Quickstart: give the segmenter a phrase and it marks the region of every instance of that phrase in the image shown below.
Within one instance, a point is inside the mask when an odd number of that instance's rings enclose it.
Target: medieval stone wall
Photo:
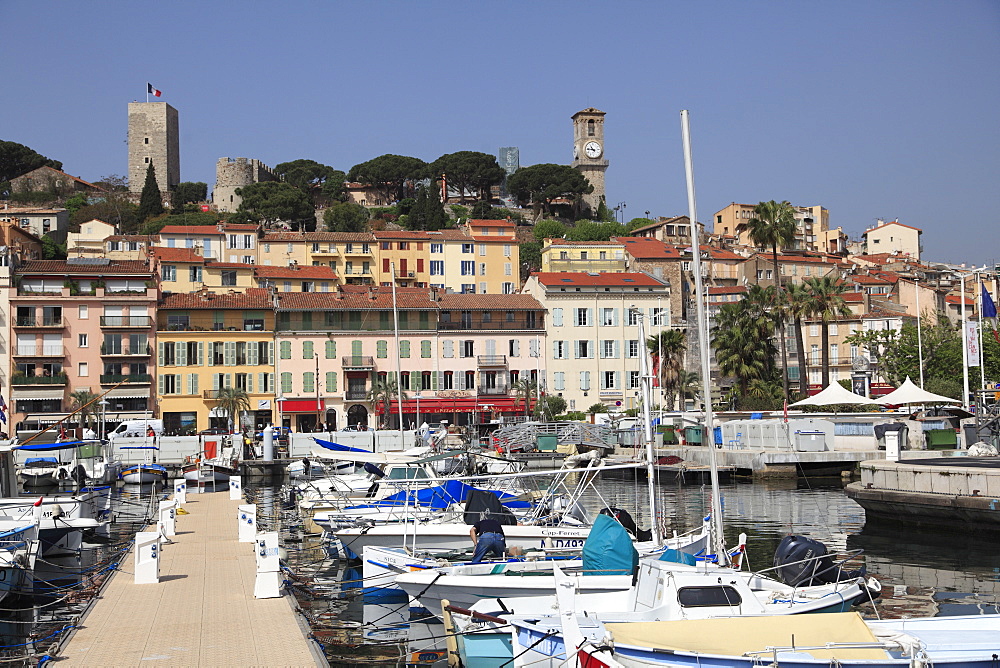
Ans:
[[[254,183],[280,180],[269,167],[258,160],[241,157],[233,158],[223,157],[217,161],[215,186],[212,195],[212,200],[218,211],[233,212],[239,208],[242,198],[235,193],[237,189]]]

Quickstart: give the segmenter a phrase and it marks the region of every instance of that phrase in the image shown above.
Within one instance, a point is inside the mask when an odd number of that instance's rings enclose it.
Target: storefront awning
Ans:
[[[106,399],[121,398],[150,398],[150,389],[128,389],[122,388],[120,389],[113,389],[103,396]]]
[[[279,402],[281,411],[285,413],[308,412],[314,413],[325,410],[325,400],[321,399],[284,399]]]
[[[53,389],[15,390],[12,396],[13,400],[43,400],[62,399],[64,396],[64,388]]]
[[[68,416],[66,413],[53,413],[51,414],[47,413],[45,414],[27,414],[23,422],[30,423],[36,423],[46,425],[53,424]]]

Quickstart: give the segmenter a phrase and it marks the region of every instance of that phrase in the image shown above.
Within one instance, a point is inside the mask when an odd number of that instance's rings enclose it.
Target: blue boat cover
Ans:
[[[585,575],[619,575],[636,574],[638,565],[638,554],[626,529],[615,519],[607,515],[598,515],[585,542],[583,549],[583,569]]]
[[[678,550],[668,549],[663,552],[659,558],[660,561],[690,565],[697,565],[697,560],[695,556]]]
[[[58,464],[59,460],[55,457],[30,457],[25,460],[25,464],[40,463],[47,463]]]
[[[335,451],[348,452],[359,452],[371,454],[371,451],[366,449],[350,447],[314,437],[313,440],[323,448]]]
[[[30,443],[23,445],[15,446],[15,449],[29,451],[46,451],[75,448],[76,447],[93,443],[93,441],[81,441],[69,441],[50,443]]]
[[[465,502],[470,491],[475,488],[459,480],[450,480],[441,485],[415,490],[405,490],[386,497],[374,505],[384,507],[421,506],[436,509],[444,509],[455,503]],[[496,495],[502,504],[511,508],[529,508],[531,504],[526,501],[518,500],[516,496],[508,493],[492,490],[484,490]]]

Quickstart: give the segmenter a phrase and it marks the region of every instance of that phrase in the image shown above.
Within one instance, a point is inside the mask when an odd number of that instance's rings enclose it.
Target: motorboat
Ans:
[[[143,484],[165,482],[169,474],[165,467],[155,462],[155,453],[159,448],[154,445],[142,445],[140,446],[121,446],[121,450],[131,453],[138,451],[143,453],[144,461],[140,463],[127,463],[122,466],[120,477],[127,484]]]

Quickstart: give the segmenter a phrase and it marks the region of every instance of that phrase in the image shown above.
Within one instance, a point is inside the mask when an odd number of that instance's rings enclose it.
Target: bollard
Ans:
[[[180,505],[186,503],[186,482],[184,478],[174,480],[174,500]]]
[[[263,431],[262,444],[262,459],[266,462],[273,462],[274,458],[274,428],[272,425],[268,425]]]
[[[241,476],[230,476],[229,484],[230,500],[242,500],[242,481]]]
[[[257,570],[254,593],[255,598],[275,598],[280,596],[281,579],[278,540],[278,532],[256,533],[255,540],[255,553]]]
[[[257,531],[256,512],[255,504],[239,505],[237,515],[239,522],[238,542],[254,542]]]
[[[134,584],[150,584],[159,582],[159,574],[160,532],[137,532],[135,539],[135,555]]]
[[[176,535],[176,527],[175,525],[177,504],[175,500],[159,501],[158,522],[158,530],[164,537],[168,538]]]

